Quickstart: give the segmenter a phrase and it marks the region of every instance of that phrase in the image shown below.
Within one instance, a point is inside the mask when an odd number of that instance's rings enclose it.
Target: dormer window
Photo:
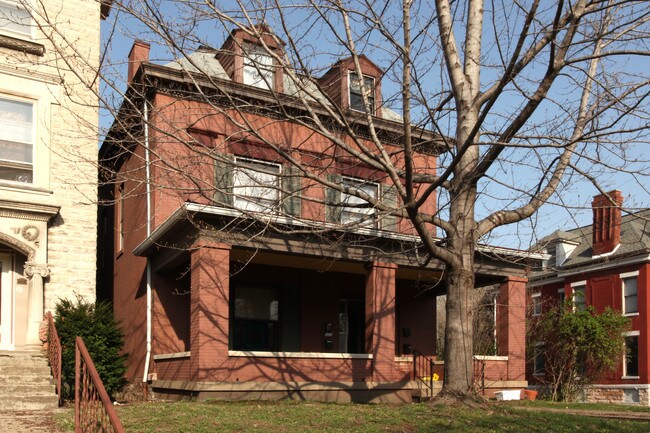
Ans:
[[[262,46],[253,44],[246,44],[244,47],[243,72],[243,83],[249,85],[268,90],[274,90],[275,74],[274,59]]]
[[[368,110],[371,114],[375,114],[375,81],[373,77],[363,76],[363,90],[359,79],[359,75],[355,72],[349,72],[349,105],[352,110],[365,112],[363,100],[363,92],[365,92],[368,105]]]

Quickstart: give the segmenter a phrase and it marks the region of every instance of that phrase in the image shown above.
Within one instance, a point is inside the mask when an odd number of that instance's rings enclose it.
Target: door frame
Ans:
[[[14,350],[14,335],[15,331],[14,320],[14,316],[15,298],[14,294],[15,278],[15,253],[4,250],[0,252],[0,350]]]

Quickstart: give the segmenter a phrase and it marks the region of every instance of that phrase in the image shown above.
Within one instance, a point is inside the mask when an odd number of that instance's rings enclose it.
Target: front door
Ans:
[[[14,348],[13,339],[13,307],[14,301],[13,297],[14,275],[13,269],[14,267],[12,254],[4,252],[0,252],[0,350],[11,350]]]

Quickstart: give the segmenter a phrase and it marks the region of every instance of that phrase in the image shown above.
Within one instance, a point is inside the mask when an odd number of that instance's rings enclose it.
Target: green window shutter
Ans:
[[[387,206],[394,209],[398,206],[398,197],[397,188],[393,185],[382,185],[383,194],[382,199],[383,203]],[[386,214],[384,215],[381,223],[381,227],[383,230],[396,232],[398,229],[398,217],[393,215]]]
[[[341,192],[335,189],[329,188],[325,188],[325,194],[326,208],[325,210],[326,222],[335,223],[340,223],[342,210],[341,203]],[[338,174],[328,174],[327,178],[329,182],[340,185],[342,182],[342,176]]]
[[[300,196],[302,189],[302,173],[298,168],[287,162],[282,167],[282,188],[283,200],[282,205],[283,211],[286,215],[301,218],[301,200]]]
[[[233,183],[234,161],[234,157],[229,154],[217,154],[215,157],[215,192],[214,199],[217,204],[229,207],[233,206]]]

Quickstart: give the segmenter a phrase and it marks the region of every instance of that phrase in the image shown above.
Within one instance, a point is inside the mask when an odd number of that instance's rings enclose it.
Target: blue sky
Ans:
[[[591,223],[590,202],[598,190],[583,177],[575,175],[566,179],[562,195],[553,197],[531,220],[498,229],[487,241],[509,247],[525,248],[536,239],[558,228],[567,229]],[[114,9],[108,20],[102,23],[103,38],[107,45],[105,71],[108,80],[103,83],[102,90],[107,100],[120,101],[120,96],[113,89],[125,90],[126,61],[134,36],[147,41],[156,39],[155,30]],[[582,170],[592,170],[604,190],[620,189],[625,197],[625,205],[632,210],[649,207],[650,203],[650,176],[639,176],[638,171],[648,172],[647,141],[643,136],[638,142],[630,141],[626,158],[639,161],[625,166],[629,171],[614,168],[593,171],[597,164],[584,158],[577,162]],[[288,10],[288,26],[293,33],[303,35],[296,41],[316,75],[345,52],[336,42],[336,36],[313,11],[297,8]],[[515,198],[509,188],[513,185],[528,188],[537,181],[538,175],[530,160],[520,164],[518,152],[512,152],[508,162],[494,167],[491,172],[500,182],[483,182],[476,213],[481,216]],[[232,25],[202,18],[191,26],[181,19],[188,8],[172,13],[179,3],[160,0],[162,18],[183,42],[182,49],[192,50],[200,43],[207,43],[217,48],[225,38]],[[423,31],[413,51],[419,54],[417,65],[425,93],[433,100],[440,97],[438,91],[445,88],[444,77],[440,55],[435,49],[437,33]],[[384,38],[376,31],[359,30],[358,41],[360,50],[388,72],[383,82],[384,97],[398,93],[398,87],[389,83],[389,75],[399,73],[397,69],[390,69],[395,56],[387,47]],[[492,30],[486,25],[485,63],[498,57],[499,49],[507,51],[513,48],[511,44],[495,45],[496,40],[500,42],[500,32],[515,27],[520,18],[515,11],[503,9],[494,11],[498,23]],[[564,108],[561,99],[571,100],[570,78],[561,78],[551,94],[554,101],[541,107],[532,123],[553,119]],[[497,107],[498,116],[493,116],[487,123],[498,129],[503,117],[522,103],[521,96],[512,91],[501,98]],[[626,70],[647,76],[650,69],[650,61],[647,56],[632,62],[622,57],[616,61],[629,63],[624,66]],[[590,153],[591,158],[607,161],[614,165],[620,163],[621,147],[613,146],[598,154]],[[427,21],[434,13],[428,5],[422,3],[414,17],[414,30],[423,29]],[[163,63],[173,58],[173,52],[163,45],[152,44],[151,61]],[[264,14],[276,31],[285,40],[278,15],[270,12]],[[398,20],[393,4],[389,2],[383,19]],[[100,122],[103,128],[109,127],[112,119],[108,111],[103,109]],[[532,83],[545,69],[542,63],[537,69],[531,68],[528,77]],[[444,118],[442,126],[453,132],[454,118]],[[486,83],[490,81],[494,72],[485,67],[482,78]],[[361,29],[363,22],[359,19],[355,28]],[[334,22],[334,28],[340,31],[340,22]],[[556,126],[558,132],[564,126],[560,121]],[[151,17],[155,11],[146,11],[146,16]],[[489,9],[487,19],[493,17]],[[397,112],[400,106],[392,106]]]

